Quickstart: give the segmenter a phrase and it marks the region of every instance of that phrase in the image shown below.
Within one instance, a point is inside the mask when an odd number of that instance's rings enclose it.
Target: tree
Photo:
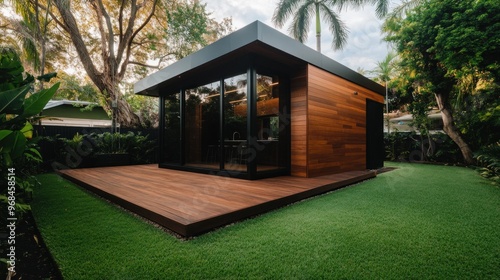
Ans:
[[[10,32],[4,36],[0,40],[5,46],[13,47],[21,54],[25,64],[31,66],[32,70],[40,75],[44,75],[47,67],[51,71],[55,68],[51,64],[47,62],[53,59],[53,54],[56,53],[55,49],[60,48],[57,38],[50,38],[49,25],[52,24],[47,11],[44,12],[35,2],[27,0],[12,0],[15,12],[22,17],[21,19],[0,15],[1,19],[6,23],[2,28]],[[47,4],[50,8],[52,1],[48,0]],[[43,88],[43,81],[40,81],[40,88]],[[1,4],[4,0],[0,0]]]
[[[52,13],[53,18],[67,35],[71,38],[72,43],[87,74],[107,100],[105,107],[109,112],[112,107],[112,103],[116,101],[117,105],[117,119],[124,126],[136,126],[140,124],[139,118],[133,113],[129,104],[123,100],[118,86],[125,76],[126,71],[132,57],[132,52],[142,38],[138,36],[141,32],[151,21],[156,11],[158,4],[158,0],[144,1],[140,3],[136,1],[120,1],[116,4],[110,3],[106,7],[102,0],[94,0],[77,3],[64,0],[54,0],[54,4],[59,14]],[[82,22],[82,17],[75,16],[75,5],[84,5],[87,11],[86,16],[95,24],[87,26],[87,30],[83,29]],[[94,45],[88,40],[97,40],[100,44],[100,51],[99,58],[87,48]],[[89,26],[93,28],[88,30]]]
[[[388,82],[392,79],[394,75],[396,70],[396,66],[395,59],[398,55],[396,53],[391,51],[386,56],[383,61],[377,62],[377,66],[374,70],[370,71],[371,74],[375,74],[374,80],[379,83],[383,83],[385,88],[386,98],[386,113],[389,114],[389,102],[388,93],[389,89],[388,86]],[[388,132],[390,132],[390,128],[389,115],[387,115],[387,120]]]
[[[146,75],[149,69],[159,69],[174,58],[175,49],[168,47],[164,37],[165,32],[169,24],[166,12],[179,3],[186,6],[193,5],[189,0],[180,0],[168,1],[164,0],[124,1],[98,0],[80,1],[58,0],[19,0],[11,2],[26,2],[37,7],[41,13],[48,15],[50,22],[48,28],[50,35],[57,39],[58,43],[69,47],[59,49],[57,53],[62,65],[69,67],[83,67],[84,71],[99,91],[100,99],[105,100],[104,108],[110,112],[115,101],[117,102],[117,119],[123,126],[136,126],[140,124],[140,118],[136,115],[123,97],[121,82],[135,74]],[[149,60],[157,62],[156,66],[148,65]],[[81,65],[75,65],[75,61],[79,60]]]
[[[376,14],[381,17],[385,16],[388,11],[389,2],[386,0],[280,0],[273,14],[273,21],[276,26],[281,28],[291,16],[293,16],[292,23],[289,29],[291,35],[296,39],[302,43],[307,39],[310,21],[314,15],[315,22],[316,34],[317,51],[321,53],[321,14],[328,25],[333,36],[332,47],[335,49],[342,49],[347,42],[348,33],[348,29],[340,19],[338,15],[334,10],[340,11],[344,8],[351,7],[358,8],[366,4],[376,4]]]
[[[210,42],[214,41],[231,31],[231,21],[226,19],[220,23],[210,18],[210,14],[206,10],[206,4],[201,4],[196,0],[192,3],[180,3],[171,8],[166,11],[167,15],[168,25],[165,31],[165,38],[168,48],[172,51],[169,53],[177,59],[180,59],[204,47]]]
[[[66,99],[67,100],[72,100],[93,102],[98,103],[100,102],[97,88],[93,85],[91,81],[86,80],[82,81],[81,79],[74,75],[69,75],[63,72],[57,77],[56,81],[60,82],[61,86],[57,92],[53,97],[53,99],[58,100]]]
[[[475,108],[459,107],[453,107],[452,103],[462,94],[494,94],[498,97],[500,62],[499,64],[500,50],[500,8],[494,0],[479,1],[469,0],[464,1],[448,0],[423,2],[408,14],[405,19],[393,20],[390,26],[391,30],[386,39],[396,44],[401,61],[401,68],[414,95],[434,95],[434,103],[427,106],[435,104],[442,113],[443,129],[459,147],[466,163],[473,163],[472,150],[464,138],[459,128],[464,126],[456,121],[455,115],[467,111],[475,111]],[[463,87],[468,83],[470,87]]]
[[[332,45],[334,49],[341,49],[346,45],[348,31],[344,24],[340,19],[338,15],[333,9],[331,1],[325,0],[281,0],[275,10],[273,17],[273,23],[281,29],[290,16],[294,15],[293,18],[292,23],[289,29],[291,35],[300,42],[303,43],[307,38],[310,21],[313,16],[315,17],[316,29],[317,51],[321,53],[321,23],[320,14],[322,13],[326,21],[333,36],[333,40]]]

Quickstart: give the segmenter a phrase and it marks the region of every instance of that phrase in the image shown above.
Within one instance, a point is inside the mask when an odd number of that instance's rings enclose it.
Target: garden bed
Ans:
[[[16,229],[16,262],[15,273],[11,275],[13,280],[18,279],[26,280],[31,279],[51,279],[56,280],[63,279],[57,265],[46,246],[44,241],[38,229],[32,214],[33,213],[29,212],[24,214],[23,218],[18,221]],[[2,275],[7,275],[7,271],[2,270]]]

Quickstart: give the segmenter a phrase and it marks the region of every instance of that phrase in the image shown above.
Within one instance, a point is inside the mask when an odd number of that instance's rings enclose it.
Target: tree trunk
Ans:
[[[136,127],[140,125],[140,118],[133,112],[131,107],[129,103],[122,99],[118,99],[117,116],[117,121],[120,125],[128,127]]]
[[[316,3],[316,30],[317,50],[320,54],[321,52],[321,29],[320,12],[319,3]]]
[[[108,33],[103,32],[100,37],[108,40],[102,50],[102,56],[103,70],[99,71],[94,62],[89,52],[78,27],[78,22],[68,6],[69,2],[62,0],[54,0],[54,4],[57,8],[64,22],[62,26],[71,39],[83,66],[87,74],[100,91],[106,100],[105,109],[111,111],[113,110],[111,105],[114,100],[118,100],[117,115],[117,121],[120,125],[130,127],[136,127],[140,125],[140,119],[132,110],[129,104],[122,99],[122,95],[119,91],[119,83],[123,78],[128,62],[128,56],[131,50],[127,48],[127,60],[121,66],[123,71],[119,72],[118,69],[119,62],[116,58],[114,52],[114,39],[111,32],[111,27],[108,27]],[[127,32],[128,35],[123,38],[127,41],[120,49],[120,59],[126,50],[124,46],[132,46],[133,32],[132,33],[133,24],[129,24]],[[135,6],[133,6],[134,10],[131,15],[132,23],[137,11]],[[142,28],[149,20],[153,14],[156,1],[153,10],[145,23],[143,23]],[[106,16],[101,13],[102,18]],[[111,49],[106,49],[107,45]],[[102,13],[102,10],[97,11]]]
[[[105,80],[107,81],[98,86],[99,90],[101,91],[107,102],[104,108],[110,112],[113,112],[112,103],[113,101],[117,100],[117,107],[116,111],[117,115],[117,122],[120,126],[131,127],[136,127],[140,126],[141,122],[139,117],[133,111],[130,105],[121,97],[123,97],[118,88],[118,86],[113,86],[113,84],[118,84],[117,80],[113,83],[110,79]]]
[[[454,124],[454,119],[449,104],[447,96],[440,94],[435,94],[436,99],[438,107],[442,114],[443,125],[443,129],[445,132],[459,147],[466,163],[468,164],[472,164],[474,160],[472,151],[467,143],[465,142],[460,133]]]

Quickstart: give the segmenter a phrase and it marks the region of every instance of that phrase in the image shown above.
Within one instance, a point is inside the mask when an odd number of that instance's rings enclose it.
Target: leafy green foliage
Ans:
[[[444,130],[455,140],[463,139],[461,147],[466,143],[471,149],[476,150],[483,146],[496,142],[500,136],[500,127],[498,123],[499,110],[500,72],[500,7],[497,2],[492,0],[480,1],[467,0],[463,1],[446,0],[442,1],[422,1],[412,10],[408,12],[406,18],[391,18],[386,22],[387,40],[394,43],[401,59],[400,67],[401,73],[393,84],[397,84],[400,90],[413,98],[409,109],[416,117],[416,124],[425,134],[426,122],[425,115],[430,107],[442,106],[439,109],[454,117],[454,121],[451,125],[445,126]],[[463,149],[464,157],[468,154]],[[439,96],[440,103],[435,102]]]
[[[491,180],[496,184],[500,184],[500,142],[496,143],[483,148],[475,154],[475,157],[481,165],[482,167],[478,170],[481,175],[482,176]]]
[[[445,134],[434,134],[424,135],[413,132],[400,132],[397,131],[384,134],[384,142],[386,155],[385,160],[409,162],[430,162],[450,164],[456,164],[461,162],[461,158],[460,151],[451,139]]]
[[[167,9],[166,13],[168,22],[168,27],[165,31],[165,39],[169,42],[169,46],[174,50],[176,59],[180,59],[201,48],[207,45],[206,35],[209,31],[209,14],[206,10],[206,4],[201,4],[196,1],[192,4],[184,3],[180,3],[172,10]]]
[[[346,45],[348,36],[348,31],[346,27],[335,10],[341,10],[346,1],[338,1],[316,0],[312,1],[300,0],[280,0],[273,15],[273,21],[278,27],[282,27],[292,17],[292,22],[289,29],[292,36],[300,42],[305,42],[307,39],[310,21],[315,20],[315,27],[317,39],[317,51],[321,53],[321,45],[320,41],[321,31],[321,19],[327,22],[330,31],[333,38],[332,45],[333,49],[341,49]],[[360,6],[363,1],[352,1],[352,5]],[[320,14],[322,17],[320,20]]]
[[[33,139],[33,127],[29,121],[41,112],[44,107],[56,91],[59,85],[55,84],[50,88],[41,90],[37,92],[33,91],[34,77],[24,73],[24,69],[17,53],[9,49],[2,49],[0,52],[0,170],[5,171],[9,169],[15,170],[17,191],[16,192],[18,201],[16,204],[17,209],[22,212],[30,207],[25,203],[28,199],[32,190],[32,186],[36,183],[36,178],[33,176],[36,171],[34,167],[43,160],[36,146],[36,139]],[[0,181],[2,194],[6,193],[7,184],[5,176],[2,175]],[[0,200],[2,205],[8,203],[7,197],[1,195]],[[45,80],[55,76],[55,74],[49,74],[41,78]]]
[[[75,76],[63,73],[59,75],[57,80],[61,82],[61,85],[58,91],[53,98],[55,100],[62,100],[60,99],[73,100],[86,101],[99,103],[99,93],[97,89],[90,81],[82,80]]]
[[[101,134],[91,134],[83,137],[87,138],[91,138],[91,142],[96,144],[95,154],[125,153],[130,154],[133,162],[136,163],[146,163],[149,156],[154,150],[156,146],[151,140],[149,140],[147,135],[145,136],[140,133],[129,132],[124,134],[118,133],[111,134],[113,133],[106,132]]]
[[[157,146],[156,142],[150,139],[148,135],[142,135],[141,132],[135,133],[131,131],[127,133],[114,133],[104,132],[106,133],[75,134],[73,138],[69,139],[58,137],[44,137],[44,146],[50,147],[51,150],[59,151],[56,155],[49,159],[52,163],[46,163],[49,165],[55,162],[62,164],[62,168],[92,167],[106,164],[98,162],[98,157],[102,155],[117,155],[124,154],[128,155],[128,161],[121,164],[140,164],[151,163],[153,160],[153,156]],[[69,163],[67,159],[71,159]]]

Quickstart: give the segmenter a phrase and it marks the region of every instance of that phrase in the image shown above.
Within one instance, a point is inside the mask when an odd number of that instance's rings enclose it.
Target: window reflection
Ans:
[[[218,168],[216,152],[212,146],[217,145],[220,134],[219,130],[220,100],[220,82],[214,82],[209,84],[202,86],[186,90],[185,95],[185,161],[187,165],[210,168]]]
[[[184,110],[181,114],[180,94],[176,94],[164,96],[164,141],[163,158],[165,163],[180,164],[182,160],[186,166],[217,171],[222,170],[245,173],[254,171],[255,166],[257,172],[276,170],[286,167],[289,151],[279,143],[286,144],[285,126],[280,119],[280,82],[277,76],[256,75],[255,85],[249,86],[247,74],[241,74],[215,82],[185,90],[183,95],[184,101]],[[249,105],[249,94],[253,94],[254,103]],[[249,111],[255,112],[255,116],[249,121]],[[181,145],[181,130],[184,137]],[[252,128],[247,128],[250,121]],[[181,115],[185,118],[181,121]],[[248,92],[249,87],[252,91]]]
[[[163,152],[162,158],[163,158],[165,162],[179,164],[180,162],[180,122],[181,124],[180,115],[180,93],[172,94],[164,96],[164,113],[163,148],[162,152]]]
[[[257,101],[256,107],[257,115],[256,121],[257,131],[257,141],[259,148],[257,151],[257,171],[271,170],[281,166],[283,156],[279,154],[280,149],[279,142],[280,129],[279,118],[280,105],[279,100],[279,81],[278,77],[269,76],[257,74],[257,83],[256,87]]]
[[[245,151],[246,147],[247,131],[247,74],[242,74],[224,80],[224,140],[221,146],[224,150],[224,167],[226,170],[247,171],[247,163]]]

